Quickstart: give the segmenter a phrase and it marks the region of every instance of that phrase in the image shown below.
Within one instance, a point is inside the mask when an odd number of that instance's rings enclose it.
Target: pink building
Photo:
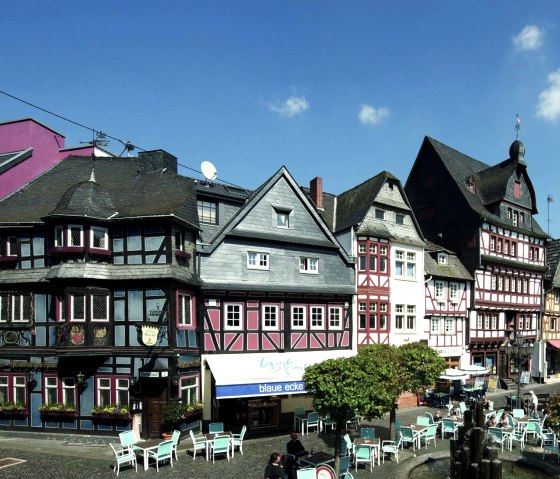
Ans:
[[[27,118],[0,123],[0,199],[9,195],[63,159],[71,155],[91,156],[94,152],[96,156],[114,156],[108,152],[90,144],[77,147],[65,148],[65,137],[59,133],[31,118]]]

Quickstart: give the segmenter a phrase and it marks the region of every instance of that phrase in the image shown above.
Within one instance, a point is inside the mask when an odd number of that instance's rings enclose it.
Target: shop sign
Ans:
[[[150,325],[146,324],[142,324],[141,329],[142,339],[142,343],[146,346],[150,347],[155,345],[157,341],[159,329],[157,326]]]
[[[216,398],[237,397],[249,397],[275,395],[298,394],[306,393],[305,383],[302,381],[292,381],[288,382],[264,383],[229,385],[224,385],[216,386]]]
[[[440,356],[461,356],[463,353],[463,349],[460,347],[436,347],[435,349]]]
[[[168,371],[140,371],[138,375],[142,378],[164,378],[168,377]]]

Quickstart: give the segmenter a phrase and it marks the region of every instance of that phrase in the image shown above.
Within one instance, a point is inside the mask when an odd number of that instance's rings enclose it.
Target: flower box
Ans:
[[[76,411],[70,411],[48,410],[41,410],[40,412],[41,416],[45,417],[62,418],[74,418],[78,415]]]
[[[196,419],[202,415],[202,409],[198,410],[192,411],[186,411],[183,416],[184,419],[187,420],[191,420],[191,421]]]
[[[22,416],[26,416],[28,415],[28,411],[24,408],[16,408],[12,409],[4,409],[0,410],[0,417],[7,417]]]
[[[93,412],[92,416],[94,420],[117,421],[130,421],[131,419],[130,414],[128,413],[122,413],[118,414],[112,413],[99,413]]]

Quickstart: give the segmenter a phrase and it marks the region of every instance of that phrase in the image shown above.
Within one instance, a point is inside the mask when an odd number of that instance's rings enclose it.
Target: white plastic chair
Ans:
[[[525,439],[526,433],[525,428],[517,428],[510,434],[509,441],[509,449],[511,450],[513,446],[513,442],[517,442],[521,445],[519,446],[522,452],[525,446]]]
[[[110,444],[112,450],[114,454],[116,463],[113,469],[116,470],[116,475],[118,476],[120,469],[121,464],[127,464],[134,465],[137,473],[137,467],[136,456],[132,449],[128,447],[117,451],[114,446]]]
[[[196,456],[196,451],[201,450],[206,451],[207,446],[207,442],[205,438],[199,437],[200,438],[195,437],[195,436],[192,430],[189,430],[189,431],[193,445],[192,447],[193,455],[193,461],[195,460]]]
[[[232,434],[232,458],[234,455],[234,451],[236,446],[238,446],[241,454],[243,455],[243,443],[245,432],[246,434],[247,427],[248,426],[244,425],[241,430],[242,431],[238,434]]]
[[[398,451],[400,446],[401,438],[400,433],[396,441],[386,440],[382,441],[381,451],[382,457],[382,462],[384,463],[385,454],[394,454],[397,464],[399,463],[398,456]]]
[[[174,430],[172,436],[172,444],[173,444],[172,448],[174,456],[175,456],[175,460],[178,461],[177,452],[178,445],[180,437],[180,431],[178,430]]]

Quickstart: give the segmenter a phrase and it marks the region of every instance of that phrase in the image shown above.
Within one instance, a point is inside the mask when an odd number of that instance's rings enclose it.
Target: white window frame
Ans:
[[[95,406],[100,407],[107,406],[115,404],[116,405],[128,407],[130,402],[130,378],[117,375],[104,375],[96,377],[95,383],[96,387],[95,394]],[[105,401],[99,391],[109,391],[109,398],[107,404]],[[124,395],[125,400],[120,402],[119,398]]]
[[[416,306],[414,305],[407,305],[406,326],[406,330],[409,331],[414,331],[416,328]],[[412,321],[412,326],[410,322],[410,321]]]
[[[435,297],[438,302],[442,302],[445,301],[445,282],[436,280],[435,283],[434,287],[435,293]]]
[[[449,298],[452,303],[457,303],[459,300],[459,287],[458,283],[451,282],[449,285]]]
[[[402,304],[396,304],[395,307],[395,330],[397,331],[404,332],[405,330],[405,322],[404,305]],[[400,326],[399,324],[400,321]]]
[[[65,231],[64,227],[61,225],[56,225],[54,229],[54,243],[55,247],[64,247]]]
[[[309,318],[310,329],[315,330],[325,329],[325,307],[317,305],[310,305],[310,309]],[[320,317],[316,314],[320,312]]]
[[[279,209],[275,209],[276,215],[276,227],[282,229],[289,229],[290,227],[290,211],[286,210]]]
[[[109,243],[108,232],[107,228],[92,226],[89,231],[90,235],[90,239],[89,240],[90,244],[90,248],[104,250],[109,250]],[[102,238],[103,246],[95,246],[94,243],[95,235],[96,231],[98,233],[102,233]]]
[[[280,318],[280,308],[278,304],[263,303],[261,306],[261,324],[262,330],[267,331],[275,331],[279,330]]]
[[[444,329],[445,335],[454,335],[456,331],[455,330],[455,318],[450,316],[444,318]]]
[[[179,396],[182,400],[183,404],[186,405],[201,401],[200,400],[200,385],[199,376],[195,375],[191,375],[187,376],[181,376],[179,379]]]
[[[340,306],[328,306],[328,321],[329,329],[333,330],[337,330],[342,329],[343,321],[343,308]]]
[[[269,270],[269,254],[267,253],[249,251],[247,254],[247,269],[265,270]]]
[[[193,297],[190,293],[184,292],[177,292],[177,325],[184,328],[193,327],[194,325],[194,304]],[[187,318],[185,312],[188,311],[189,318]]]
[[[307,257],[300,257],[299,262],[299,269],[300,273],[307,274],[319,274],[319,258]]]
[[[243,330],[243,303],[224,303],[224,319],[223,323],[224,327],[224,330]],[[233,322],[231,321],[238,322],[238,324],[228,324],[228,322]],[[238,318],[232,317],[233,313],[236,317],[238,314]]]
[[[441,253],[441,252],[437,254],[438,263],[441,264],[448,264],[448,255],[445,253]]]
[[[291,330],[307,330],[307,308],[305,305],[301,305],[291,305]],[[297,318],[295,317],[297,314]]]
[[[31,306],[33,303],[33,295],[25,294],[10,294],[11,308],[11,315],[10,315],[12,323],[29,323],[32,317],[25,317],[26,312],[24,306],[25,300],[28,296],[30,302],[29,313],[31,316]]]
[[[84,291],[83,293],[69,293],[70,299],[70,321],[75,322],[85,322],[87,314],[87,295]],[[84,317],[76,319],[74,315],[74,311],[75,307],[76,299],[77,296],[83,296],[83,305]]]
[[[441,316],[432,316],[431,319],[431,324],[430,333],[433,335],[438,335],[442,334],[442,327],[443,323],[442,318]]]
[[[417,256],[415,252],[402,250],[395,250],[395,277],[403,279],[412,280],[416,279],[416,260]],[[402,270],[399,274],[399,267]],[[412,272],[410,275],[410,270]]]
[[[26,377],[20,373],[0,374],[0,403],[4,402],[12,402],[22,404],[27,408],[28,406],[28,400],[27,387],[28,381]],[[21,402],[18,398],[22,398]]]
[[[67,230],[66,235],[67,243],[68,247],[83,247],[84,245],[84,236],[83,225],[71,224],[69,224]],[[73,244],[72,239],[72,230],[74,229],[78,229],[80,233],[79,238],[80,238],[79,243],[80,244]]]
[[[491,329],[493,330],[497,330],[498,328],[498,314],[496,313],[492,313],[491,320]]]

